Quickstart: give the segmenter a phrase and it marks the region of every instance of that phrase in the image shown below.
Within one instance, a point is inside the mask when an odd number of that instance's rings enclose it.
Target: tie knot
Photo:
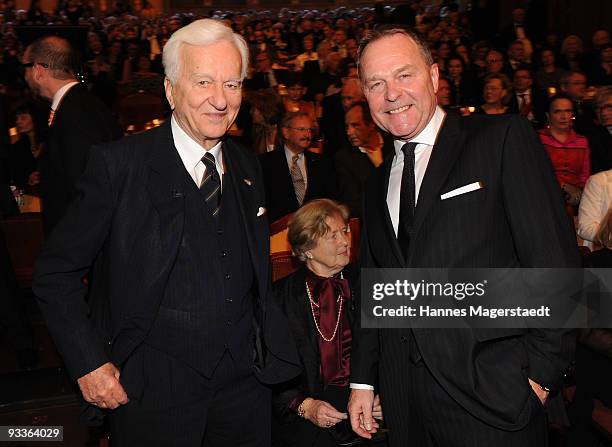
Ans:
[[[404,155],[408,155],[414,153],[417,143],[415,142],[410,142],[404,144],[401,149],[404,154]]]
[[[293,163],[297,163],[300,157],[300,155],[298,154],[294,155],[293,154],[292,159]]]
[[[206,152],[204,156],[203,156],[201,160],[207,168],[214,169],[212,168],[216,169],[216,164],[215,157],[210,152]]]

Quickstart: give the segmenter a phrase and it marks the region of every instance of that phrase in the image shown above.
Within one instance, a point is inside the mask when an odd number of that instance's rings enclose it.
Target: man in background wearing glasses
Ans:
[[[86,88],[77,81],[76,74],[79,68],[78,57],[68,41],[56,36],[47,36],[38,39],[28,46],[24,54],[22,62],[25,80],[34,93],[50,101],[49,128],[48,140],[41,159],[41,190],[45,230],[48,234],[62,217],[67,206],[75,197],[75,183],[85,169],[90,147],[95,144],[117,139],[123,135],[115,118],[101,100],[88,92]]]
[[[309,115],[303,112],[295,112],[286,115],[280,125],[280,132],[283,142],[282,148],[262,155],[260,159],[263,170],[266,194],[266,200],[270,223],[286,215],[294,212],[304,203],[310,200],[320,198],[335,198],[337,189],[331,161],[330,160],[308,150],[311,146],[314,123]]]

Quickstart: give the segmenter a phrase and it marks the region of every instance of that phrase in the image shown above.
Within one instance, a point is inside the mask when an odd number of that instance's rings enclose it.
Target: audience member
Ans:
[[[519,66],[514,70],[513,85],[514,89],[509,104],[509,111],[512,113],[518,113],[530,121],[535,128],[539,128],[544,127],[546,106],[548,100],[545,94],[538,90],[533,88],[533,81],[532,74],[529,68],[525,66]]]
[[[582,39],[575,35],[569,35],[562,41],[560,53],[560,60],[559,62],[562,67],[568,70],[575,71],[585,71],[583,56],[584,51],[583,46]]]
[[[304,203],[316,198],[336,198],[336,182],[331,160],[318,154],[308,151],[312,143],[312,135],[314,123],[309,114],[302,112],[288,113],[283,119],[280,125],[280,129],[283,145],[273,151],[260,156],[265,186],[268,217],[271,223],[295,211]]]
[[[372,119],[369,108],[366,102],[358,102],[349,106],[345,114],[346,133],[351,146],[336,152],[334,159],[338,185],[338,199],[347,204],[353,217],[361,217],[362,197],[362,189],[366,180],[378,166],[382,164],[384,156],[390,151],[385,146],[383,136]]]
[[[10,145],[7,163],[7,173],[9,181],[14,185],[18,187],[23,187],[28,184],[34,186],[39,183],[39,172],[38,161],[44,147],[46,135],[46,127],[39,123],[39,119],[38,115],[33,107],[27,105],[17,106],[15,113],[15,123],[18,134],[18,138],[14,143]]]
[[[577,232],[579,236],[585,240],[595,244],[601,248],[601,241],[598,241],[598,236],[602,227],[602,223],[610,223],[605,220],[612,210],[612,170],[606,170],[593,175],[587,181],[581,198],[578,216],[578,225]]]
[[[58,223],[68,205],[76,195],[75,184],[85,168],[91,146],[95,144],[119,138],[122,134],[118,124],[105,105],[96,97],[91,94],[76,79],[77,66],[75,52],[66,40],[52,35],[38,39],[28,46],[23,57],[23,65],[27,82],[33,92],[52,102],[49,118],[49,133],[46,146],[41,159],[41,192],[45,229],[48,233]]]
[[[550,158],[560,187],[564,194],[566,203],[571,214],[575,215],[575,208],[580,202],[582,191],[590,174],[590,150],[587,139],[574,131],[572,123],[574,114],[573,103],[568,96],[561,94],[552,97],[547,111],[548,127],[539,131],[540,139]]]
[[[572,100],[574,108],[575,126],[576,130],[582,133],[587,133],[588,129],[592,127],[595,117],[588,101],[587,90],[587,78],[585,74],[579,71],[568,71],[562,76],[560,85],[562,93],[566,94]]]
[[[353,104],[364,100],[363,93],[358,79],[355,77],[342,76],[342,86],[340,92],[325,98],[322,102],[322,107],[321,132],[323,138],[324,152],[327,156],[332,157],[336,152],[341,150],[350,146],[345,132],[344,119],[345,111]]]
[[[536,82],[537,88],[550,94],[550,92],[554,92],[553,94],[560,88],[561,78],[566,71],[556,66],[554,49],[548,48],[544,48],[540,51],[539,58],[540,65],[536,73]]]
[[[594,106],[597,118],[597,124],[589,127],[585,133],[588,139],[591,150],[591,174],[610,169],[612,169],[612,86],[606,86],[599,89],[594,101]]]
[[[483,92],[484,103],[477,109],[477,113],[494,114],[506,114],[509,110],[508,104],[510,100],[512,92],[512,88],[508,77],[502,73],[496,72],[490,74],[485,78]]]
[[[261,154],[275,150],[279,141],[278,134],[278,126],[285,112],[283,104],[279,97],[275,94],[268,91],[255,91],[249,93],[247,97],[251,121],[251,125],[245,131],[249,133],[248,138],[250,142],[250,146],[256,154]]]

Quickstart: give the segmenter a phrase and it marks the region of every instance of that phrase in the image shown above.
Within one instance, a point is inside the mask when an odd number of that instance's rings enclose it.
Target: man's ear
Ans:
[[[281,127],[281,132],[282,134],[284,139],[287,140],[289,136],[289,132],[287,128],[285,127]]]
[[[45,69],[39,64],[34,64],[31,68],[33,76],[33,78],[37,81],[39,81],[44,77],[45,73]]]
[[[175,108],[173,94],[173,87],[169,79],[166,77],[164,80],[164,86],[166,97],[167,100],[172,110]]]
[[[437,93],[438,89],[439,73],[439,68],[437,63],[433,63],[430,69],[430,75],[433,87],[434,87],[434,93]]]

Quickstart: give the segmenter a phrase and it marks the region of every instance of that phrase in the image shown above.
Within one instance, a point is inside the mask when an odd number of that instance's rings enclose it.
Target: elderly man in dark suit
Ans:
[[[51,236],[37,263],[34,288],[50,330],[73,378],[77,380],[85,400],[93,407],[109,413],[113,446],[270,446],[270,392],[260,381],[283,381],[292,377],[292,351],[284,349],[284,335],[271,336],[262,327],[280,329],[265,300],[269,279],[269,239],[262,178],[255,156],[225,136],[241,105],[241,87],[248,65],[248,49],[244,39],[218,20],[198,20],[174,33],[163,49],[166,96],[173,110],[172,119],[156,129],[93,149],[86,172],[78,185],[78,197]],[[81,279],[94,264],[88,307],[84,300],[86,288]]]
[[[305,112],[294,112],[286,115],[280,124],[280,131],[282,135],[283,146],[273,151],[260,156],[265,184],[266,200],[270,223],[287,215],[294,212],[304,203],[316,198],[336,198],[336,183],[331,160],[309,150],[312,141],[313,119]]]
[[[116,120],[102,101],[87,91],[86,87],[77,81],[78,57],[68,41],[56,36],[47,36],[38,39],[28,46],[24,54],[22,64],[27,83],[34,92],[51,102],[48,139],[41,160],[41,193],[43,202],[43,215],[46,232],[50,232],[62,217],[68,205],[76,196],[76,182],[85,169],[90,149],[92,145],[117,139],[123,135]]]
[[[438,69],[424,43],[410,32],[400,28],[378,28],[362,42],[359,59],[362,84],[376,124],[394,136],[395,156],[388,158],[366,184],[362,252],[364,267],[412,268],[417,267],[579,267],[579,258],[575,239],[547,156],[528,122],[519,116],[474,116],[463,118],[437,107]],[[366,438],[377,428],[370,414],[374,400],[373,384],[380,382],[381,400],[391,446],[476,446],[492,445],[515,446],[542,446],[546,428],[542,405],[551,391],[560,386],[564,361],[561,355],[562,330],[500,329],[364,329],[355,332],[351,366],[351,395],[349,410],[353,429]]]

